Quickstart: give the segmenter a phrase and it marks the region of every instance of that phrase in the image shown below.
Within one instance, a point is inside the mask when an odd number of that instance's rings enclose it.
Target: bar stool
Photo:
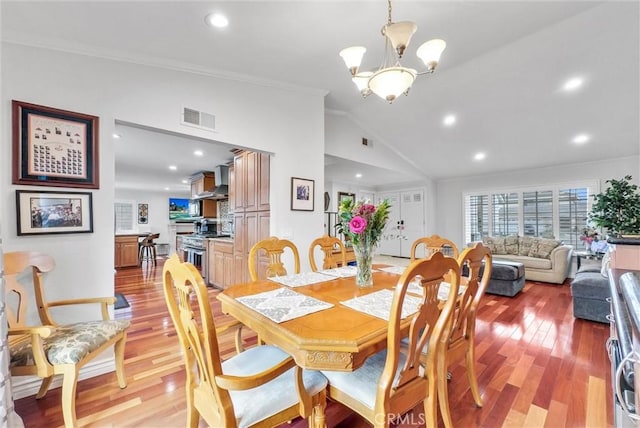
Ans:
[[[151,261],[155,266],[156,262],[156,255],[157,257],[156,245],[153,241],[159,238],[159,233],[151,234],[144,238],[141,242],[139,246],[139,261],[141,265],[144,260]]]

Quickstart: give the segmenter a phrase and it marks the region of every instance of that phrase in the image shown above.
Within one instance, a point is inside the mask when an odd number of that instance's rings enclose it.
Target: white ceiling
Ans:
[[[473,1],[394,1],[393,20],[413,20],[419,26],[402,64],[419,69],[414,50],[424,41],[438,37],[448,41],[436,74],[419,77],[409,95],[390,105],[376,97],[360,98],[338,53],[342,48],[356,44],[367,47],[363,68],[376,68],[382,58],[383,42],[379,29],[386,22],[387,6],[385,0],[363,1],[284,1],[174,2],[162,1],[22,2],[2,1],[2,38],[6,41],[58,48],[101,56],[204,71],[216,75],[327,91],[326,108],[345,114],[379,144],[389,145],[429,177],[440,179],[636,155],[640,154],[640,15],[638,2],[552,1],[505,2]],[[227,14],[230,26],[220,32],[204,25],[204,16],[213,10]],[[586,79],[583,88],[568,94],[559,88],[573,75]],[[382,180],[368,179],[368,183],[380,184],[413,178],[379,170]],[[326,167],[338,176],[344,169],[345,161],[329,157]],[[133,146],[116,156],[118,172],[123,171]],[[142,150],[137,156],[153,157],[166,165],[170,158],[162,158],[157,151]],[[582,132],[592,136],[584,145],[572,144],[571,139]],[[442,118],[449,113],[457,115],[456,126],[443,127]],[[483,162],[475,162],[471,157],[480,150],[488,155]],[[353,164],[344,178],[352,179]]]

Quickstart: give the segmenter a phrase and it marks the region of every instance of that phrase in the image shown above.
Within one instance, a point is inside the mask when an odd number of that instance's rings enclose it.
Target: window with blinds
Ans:
[[[519,228],[519,208],[518,193],[502,193],[492,194],[492,216],[493,220],[492,231],[492,236],[498,236],[517,235]]]
[[[463,196],[464,210],[464,229],[467,242],[479,241],[486,235],[496,236],[519,235],[558,239],[567,244],[580,247],[580,235],[587,224],[590,205],[589,195],[598,192],[598,181],[568,185],[547,186],[541,189],[526,189],[506,192],[494,191],[486,191],[470,193]]]
[[[116,201],[114,204],[114,211],[115,231],[116,233],[125,232],[129,232],[134,230],[135,212],[135,201]]]

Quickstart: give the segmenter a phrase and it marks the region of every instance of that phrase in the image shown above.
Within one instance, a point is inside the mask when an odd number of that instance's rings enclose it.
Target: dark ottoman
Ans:
[[[486,292],[492,294],[513,297],[523,289],[525,282],[525,268],[523,263],[507,261],[498,261],[494,260],[492,263],[492,271],[490,280]]]
[[[571,284],[571,291],[573,303],[573,309],[574,317],[604,323],[609,323],[606,317],[610,312],[610,305],[607,299],[610,298],[610,290],[607,278],[602,275],[599,270],[591,268],[582,268],[576,275]]]

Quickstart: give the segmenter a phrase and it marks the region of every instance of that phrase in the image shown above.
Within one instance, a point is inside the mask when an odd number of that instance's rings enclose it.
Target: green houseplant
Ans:
[[[610,185],[604,192],[593,196],[595,201],[591,209],[589,216],[589,220],[595,225],[606,229],[607,233],[611,235],[617,236],[625,234],[640,234],[640,194],[638,191],[638,186],[630,183],[632,176],[628,175],[620,180],[612,179],[605,182]]]

